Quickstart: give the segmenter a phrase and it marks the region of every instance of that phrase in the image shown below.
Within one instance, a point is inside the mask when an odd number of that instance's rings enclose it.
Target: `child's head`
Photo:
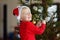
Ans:
[[[32,17],[32,15],[30,9],[27,7],[23,7],[21,12],[21,16],[19,17],[21,17],[21,21],[31,21]]]
[[[29,7],[25,6],[19,6],[13,10],[13,14],[15,14],[17,18],[18,21],[31,21],[32,17],[32,15]]]

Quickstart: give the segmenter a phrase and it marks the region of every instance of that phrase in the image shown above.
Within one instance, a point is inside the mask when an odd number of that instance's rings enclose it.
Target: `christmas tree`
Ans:
[[[57,5],[53,4],[53,0],[35,0],[35,1],[41,1],[41,3],[38,3],[39,2],[32,4],[32,0],[26,0],[26,2],[24,2],[22,0],[19,0],[19,3],[23,5],[26,5],[30,7],[32,14],[32,21],[35,25],[38,21],[45,19],[47,21],[47,26],[45,32],[42,35],[36,35],[36,40],[60,40],[60,27],[59,27],[60,25],[59,25],[60,24],[60,21],[58,21],[58,18],[59,17],[58,14],[57,14],[59,11],[57,11],[58,7]],[[30,4],[27,2],[30,1]],[[53,5],[52,5],[53,4]]]

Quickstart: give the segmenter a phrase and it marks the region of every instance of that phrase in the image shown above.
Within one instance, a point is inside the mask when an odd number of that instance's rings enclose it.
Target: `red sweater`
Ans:
[[[19,30],[20,34],[21,40],[35,40],[35,34],[40,34],[41,35],[44,31],[46,27],[46,24],[42,24],[40,28],[36,27],[32,22],[21,22],[20,25],[20,32]]]

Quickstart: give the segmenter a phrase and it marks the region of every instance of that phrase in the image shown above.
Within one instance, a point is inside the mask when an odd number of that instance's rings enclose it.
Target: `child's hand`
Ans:
[[[35,25],[38,27],[42,26],[41,25],[41,21],[37,21],[39,22]]]
[[[45,24],[46,24],[46,21],[44,20],[40,21],[35,25],[38,27],[40,27],[42,23]]]
[[[43,22],[41,23],[46,24],[46,21],[44,20],[41,21]]]

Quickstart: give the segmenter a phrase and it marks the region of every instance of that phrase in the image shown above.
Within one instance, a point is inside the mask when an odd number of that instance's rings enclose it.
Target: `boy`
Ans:
[[[32,23],[32,22],[30,22],[32,20],[32,15],[29,7],[26,6],[21,6],[14,9],[13,14],[15,14],[16,15],[19,22],[19,29],[20,29],[19,32],[20,32],[20,37],[21,37],[21,40],[37,40],[35,39],[35,35],[38,34],[40,35],[43,34],[44,31],[46,27],[46,23],[44,19],[41,23],[41,25],[39,25],[40,24],[40,22],[37,23],[37,26]],[[17,14],[17,15],[16,14]]]

